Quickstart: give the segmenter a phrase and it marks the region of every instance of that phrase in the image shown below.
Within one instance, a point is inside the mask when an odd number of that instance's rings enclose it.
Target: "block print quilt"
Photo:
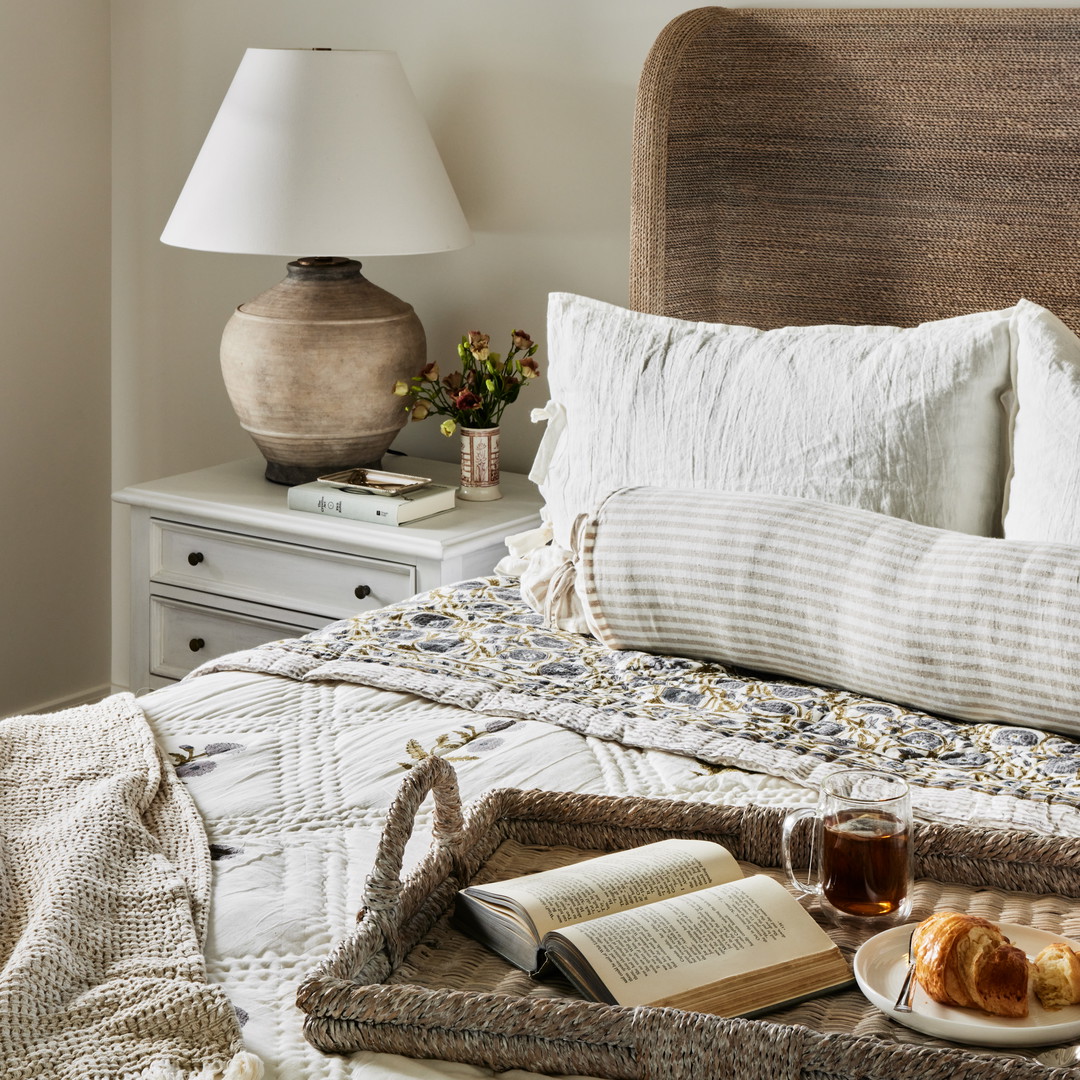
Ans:
[[[1026,728],[955,721],[849,692],[673,656],[607,649],[593,638],[546,628],[540,616],[522,601],[515,579],[494,577],[460,582],[342,622],[301,638],[276,642],[209,662],[188,677],[224,670],[259,672],[308,681],[335,680],[406,692],[489,716],[540,720],[628,746],[687,755],[716,768],[737,767],[815,786],[827,772],[846,767],[869,767],[902,774],[913,787],[917,809],[927,816],[1080,833],[1080,743],[1061,735]]]

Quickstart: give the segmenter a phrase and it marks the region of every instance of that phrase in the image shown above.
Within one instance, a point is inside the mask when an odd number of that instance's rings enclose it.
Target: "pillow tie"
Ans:
[[[532,409],[530,416],[531,422],[547,421],[547,427],[536,454],[533,465],[528,476],[530,480],[539,485],[546,482],[550,465],[559,442],[566,426],[566,410],[562,404],[550,399],[543,408]]]

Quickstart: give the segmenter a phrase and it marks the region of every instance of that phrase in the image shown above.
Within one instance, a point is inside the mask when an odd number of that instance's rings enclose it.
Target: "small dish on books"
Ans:
[[[356,467],[317,477],[318,482],[330,485],[340,490],[353,491],[379,495],[396,496],[420,489],[431,483],[430,478],[397,473],[361,467]]]
[[[854,959],[854,974],[860,989],[870,1001],[892,1019],[910,1028],[935,1037],[970,1045],[1013,1047],[1050,1045],[1080,1038],[1080,1004],[1057,1010],[1046,1010],[1032,994],[1027,1017],[1017,1018],[994,1016],[977,1010],[938,1004],[916,983],[910,1012],[896,1012],[893,1007],[908,965],[907,950],[913,924],[894,926],[871,938],[860,947]],[[1080,943],[1060,935],[1017,924],[997,923],[1001,930],[1013,944],[1032,957],[1053,941],[1063,941],[1080,950]]]

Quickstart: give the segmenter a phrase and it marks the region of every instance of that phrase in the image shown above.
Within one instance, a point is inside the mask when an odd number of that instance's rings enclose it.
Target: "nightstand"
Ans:
[[[488,574],[505,552],[504,537],[539,524],[540,496],[526,476],[502,473],[502,499],[487,503],[458,501],[454,510],[399,527],[350,521],[286,508],[286,488],[263,479],[264,460],[247,459],[125,488],[112,498],[131,507],[132,561],[130,687],[134,690],[165,685],[215,656],[322,627],[331,621],[399,601],[442,584]],[[388,469],[431,477],[436,483],[457,484],[457,464],[402,456],[386,460]]]

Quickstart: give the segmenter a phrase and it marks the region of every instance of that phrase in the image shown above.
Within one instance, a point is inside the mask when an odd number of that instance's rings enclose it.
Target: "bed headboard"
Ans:
[[[1073,9],[996,9],[790,10],[705,7],[680,15],[664,29],[650,52],[641,77],[634,134],[630,304],[639,310],[691,319],[769,327],[827,322],[911,324],[979,310],[1011,306],[1022,295],[1049,308],[1080,331],[1080,11]]]

